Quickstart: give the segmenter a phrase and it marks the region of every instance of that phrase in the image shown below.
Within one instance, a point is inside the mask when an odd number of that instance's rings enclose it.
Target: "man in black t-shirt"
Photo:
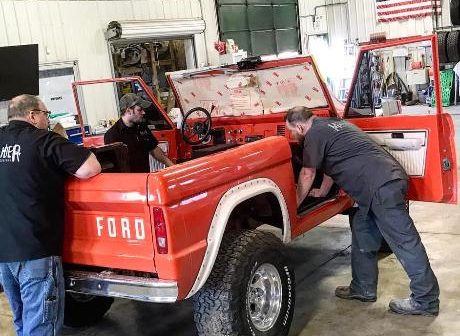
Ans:
[[[143,122],[143,118],[145,114],[144,108],[148,107],[152,104],[135,94],[131,93],[123,96],[120,100],[120,105],[121,117],[106,133],[104,137],[105,144],[117,142],[121,142],[127,145],[128,149],[128,158],[131,172],[136,173],[145,172],[149,172],[149,153],[159,161],[168,167],[174,164],[165,154],[158,145],[158,141],[152,134],[152,133]]]
[[[12,99],[9,105],[8,113],[9,125],[0,128],[0,212],[2,216],[0,223],[0,281],[9,300],[13,312],[15,329],[18,335],[39,336],[58,335],[63,324],[64,308],[64,282],[61,257],[64,223],[64,183],[69,174],[84,180],[99,173],[101,168],[95,156],[88,150],[72,143],[56,133],[47,130],[49,123],[48,117],[50,113],[38,98],[28,95],[21,95]]]
[[[297,200],[299,205],[308,194],[314,197],[325,196],[334,182],[358,203],[358,210],[352,220],[352,280],[350,285],[337,287],[335,295],[344,299],[356,299],[368,302],[376,301],[378,271],[377,266],[377,253],[384,238],[400,261],[411,281],[410,286],[412,293],[408,299],[393,299],[389,305],[391,310],[401,314],[424,315],[437,315],[439,310],[439,288],[437,280],[432,270],[423,244],[405,205],[408,177],[399,163],[364,132],[355,126],[339,118],[318,118],[306,107],[297,107],[288,111],[286,118],[287,127],[293,135],[303,142],[303,165],[297,187]],[[318,168],[326,173],[321,188],[310,190]]]

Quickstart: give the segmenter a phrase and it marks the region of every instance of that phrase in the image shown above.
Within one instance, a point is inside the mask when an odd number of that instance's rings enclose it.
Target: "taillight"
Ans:
[[[167,234],[166,225],[163,212],[161,208],[153,208],[153,213],[154,229],[156,238],[157,252],[160,254],[166,254],[168,253],[168,249]]]

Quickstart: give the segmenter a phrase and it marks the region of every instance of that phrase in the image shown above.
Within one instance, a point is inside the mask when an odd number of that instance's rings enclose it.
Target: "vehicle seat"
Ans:
[[[120,173],[129,172],[130,170],[128,159],[128,150],[126,145],[120,142],[109,144],[101,146],[89,148],[95,155],[100,163],[102,168],[102,172],[107,173]]]

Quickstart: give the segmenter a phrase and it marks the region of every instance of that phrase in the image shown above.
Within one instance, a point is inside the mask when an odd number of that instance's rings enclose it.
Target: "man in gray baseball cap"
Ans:
[[[174,164],[158,146],[158,141],[153,135],[151,131],[143,121],[145,113],[144,109],[150,107],[152,103],[133,93],[123,95],[119,102],[121,118],[108,130],[104,136],[105,145],[116,142],[121,142],[127,145],[128,149],[128,158],[131,172],[150,172],[148,154],[150,154],[168,167]]]
[[[150,107],[152,103],[146,100],[142,99],[139,95],[132,93],[128,93],[121,97],[120,101],[119,102],[121,112],[125,111],[126,109],[131,108],[137,105],[143,109]]]

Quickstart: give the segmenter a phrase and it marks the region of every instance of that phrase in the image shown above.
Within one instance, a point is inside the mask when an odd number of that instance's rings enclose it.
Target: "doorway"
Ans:
[[[114,77],[125,77],[138,76],[142,78],[157,98],[159,102],[168,113],[176,104],[172,90],[169,85],[166,78],[166,73],[181,70],[191,69],[196,67],[196,60],[193,39],[191,38],[162,40],[156,39],[129,41],[124,40],[110,43],[110,48]],[[118,86],[118,99],[124,94],[132,92],[132,85]]]

